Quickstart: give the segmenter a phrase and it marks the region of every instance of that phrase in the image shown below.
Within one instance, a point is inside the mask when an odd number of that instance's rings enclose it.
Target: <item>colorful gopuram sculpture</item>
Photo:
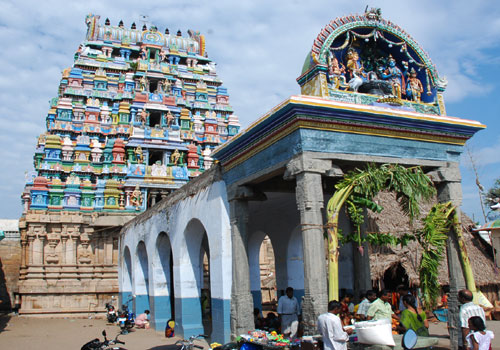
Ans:
[[[365,15],[352,15],[338,18],[330,22],[321,32],[316,39],[312,49],[304,64],[301,76],[297,79],[303,95],[312,95],[339,101],[366,105],[397,106],[407,110],[428,114],[446,115],[442,95],[448,81],[439,77],[436,69],[426,52],[424,52],[412,37],[394,23],[382,18],[380,9],[366,10]]]
[[[213,149],[238,133],[240,125],[230,106],[227,91],[216,74],[215,65],[206,55],[204,36],[189,29],[188,35],[162,33],[155,26],[125,29],[122,22],[113,27],[108,20],[101,24],[98,16],[90,14],[86,17],[87,31],[86,37],[75,54],[73,66],[64,70],[57,95],[51,102],[46,121],[46,132],[39,137],[34,157],[34,172],[29,174],[23,195],[24,211],[20,224],[23,249],[20,292],[22,300],[21,313],[90,312],[89,308],[101,311],[102,301],[117,292],[117,234],[121,225],[209,168],[213,161],[210,155]]]

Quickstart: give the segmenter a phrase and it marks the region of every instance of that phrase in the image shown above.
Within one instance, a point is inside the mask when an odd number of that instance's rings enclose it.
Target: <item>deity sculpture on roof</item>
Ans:
[[[136,160],[138,164],[142,164],[144,161],[144,155],[142,149],[142,148],[139,144],[139,146],[135,148],[134,153],[136,157]]]
[[[142,205],[142,200],[143,202],[142,195],[142,194],[139,188],[139,185],[136,185],[134,190],[131,194],[130,204],[136,208],[136,210],[140,210],[140,208]]]
[[[421,82],[417,77],[417,73],[413,67],[410,72],[410,76],[409,76],[406,88],[406,91],[407,97],[416,102],[420,102],[421,100],[421,95],[424,91],[423,86]]]
[[[177,148],[171,155],[171,163],[175,165],[177,165],[181,157],[181,155]]]
[[[340,63],[339,63],[337,58],[334,53],[330,52],[329,56],[328,57],[328,70],[329,78],[332,83],[334,88],[338,89],[341,84],[345,86],[345,77],[344,75],[345,71],[345,67]]]
[[[142,76],[139,81],[139,87],[140,91],[145,91],[147,88],[147,80],[145,76]]]
[[[405,91],[401,88],[405,86],[404,76],[400,69],[396,65],[396,60],[389,54],[388,67],[384,70],[380,70],[380,75],[382,79],[387,80],[391,82],[393,91],[393,95],[397,97],[397,98],[401,98],[402,94],[404,95]]]
[[[350,80],[348,81],[349,89],[354,91],[358,91],[358,89],[366,78],[366,75],[364,71],[364,68],[361,61],[360,61],[358,52],[354,48],[350,48],[347,53],[347,69],[349,76]]]

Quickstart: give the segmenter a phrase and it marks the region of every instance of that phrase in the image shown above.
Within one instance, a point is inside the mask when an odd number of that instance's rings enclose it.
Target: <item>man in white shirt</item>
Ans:
[[[471,291],[467,289],[459,290],[458,297],[458,301],[462,304],[459,311],[459,316],[462,332],[462,336],[459,340],[459,349],[465,349],[464,343],[466,344],[465,340],[470,331],[468,321],[470,317],[477,316],[481,317],[485,325],[486,323],[485,314],[482,307],[473,303],[473,295]]]
[[[342,326],[340,318],[336,315],[341,312],[341,304],[336,301],[330,301],[328,304],[328,312],[320,315],[317,322],[319,332],[322,336],[324,345],[324,350],[347,350],[347,343],[349,339],[349,334],[352,334],[353,330],[351,329],[344,330]]]
[[[373,301],[377,299],[376,293],[372,290],[368,290],[370,291],[367,291],[365,299],[362,300],[358,307],[357,313],[356,314],[358,319],[362,320],[366,320],[367,313],[370,306]]]
[[[278,301],[278,306],[277,310],[281,323],[281,333],[286,336],[290,338],[294,338],[296,336],[298,328],[298,315],[300,314],[299,305],[297,299],[293,295],[293,288],[289,287],[286,290],[286,295],[281,296]]]

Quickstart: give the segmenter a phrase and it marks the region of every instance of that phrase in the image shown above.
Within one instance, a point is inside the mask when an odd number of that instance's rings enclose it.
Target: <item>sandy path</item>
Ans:
[[[108,324],[102,319],[50,319],[13,316],[0,316],[0,349],[19,350],[36,350],[49,349],[53,350],[74,349],[79,349],[87,342],[95,338],[103,339],[101,332],[106,329],[108,337],[113,339],[119,332],[119,326]],[[178,338],[166,339],[162,333],[158,333],[151,329],[137,329],[126,335],[122,335],[118,338],[126,343],[123,347],[129,350],[142,350],[146,349],[157,350],[173,350],[176,346],[165,346],[175,342]]]
[[[41,350],[49,349],[53,350],[80,349],[83,344],[95,338],[102,338],[101,333],[105,329],[109,338],[114,338],[119,331],[118,325],[108,325],[104,319],[51,319],[12,316],[0,316],[0,349],[19,350]],[[129,350],[174,350],[175,346],[171,345],[179,338],[166,339],[163,334],[151,329],[147,330],[139,329],[127,335],[120,336],[120,340],[125,341],[124,347]],[[449,349],[449,340],[447,336],[446,323],[431,323],[430,330],[431,335],[440,337],[439,345],[433,349]],[[487,327],[495,333],[496,337],[492,345],[494,350],[500,350],[500,321],[487,321]]]

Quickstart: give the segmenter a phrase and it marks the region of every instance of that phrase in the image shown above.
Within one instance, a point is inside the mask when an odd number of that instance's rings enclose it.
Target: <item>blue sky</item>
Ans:
[[[480,182],[488,189],[500,175],[500,137],[498,123],[500,107],[500,9],[490,1],[424,0],[408,2],[400,1],[374,1],[370,3],[352,0],[308,1],[172,1],[168,0],[144,3],[136,1],[12,1],[0,0],[0,40],[2,47],[0,58],[0,158],[2,165],[0,172],[0,218],[18,218],[22,211],[20,198],[24,185],[24,172],[32,168],[32,159],[37,136],[44,131],[49,99],[56,96],[62,70],[73,65],[73,55],[86,33],[85,17],[89,12],[101,15],[101,24],[107,16],[115,26],[122,19],[128,28],[133,21],[142,26],[141,15],[149,15],[149,21],[162,31],[167,27],[172,31],[193,29],[205,34],[208,54],[217,64],[217,72],[229,91],[231,103],[244,128],[288,96],[300,93],[295,79],[299,76],[304,59],[321,29],[331,20],[340,16],[363,12],[367,4],[371,7],[382,7],[382,16],[398,24],[414,37],[429,54],[440,74],[449,80],[445,96],[448,115],[480,121],[488,126],[468,142],[467,146],[477,168]],[[483,222],[477,188],[468,157],[464,157],[461,163],[463,182],[463,211],[477,221]]]

